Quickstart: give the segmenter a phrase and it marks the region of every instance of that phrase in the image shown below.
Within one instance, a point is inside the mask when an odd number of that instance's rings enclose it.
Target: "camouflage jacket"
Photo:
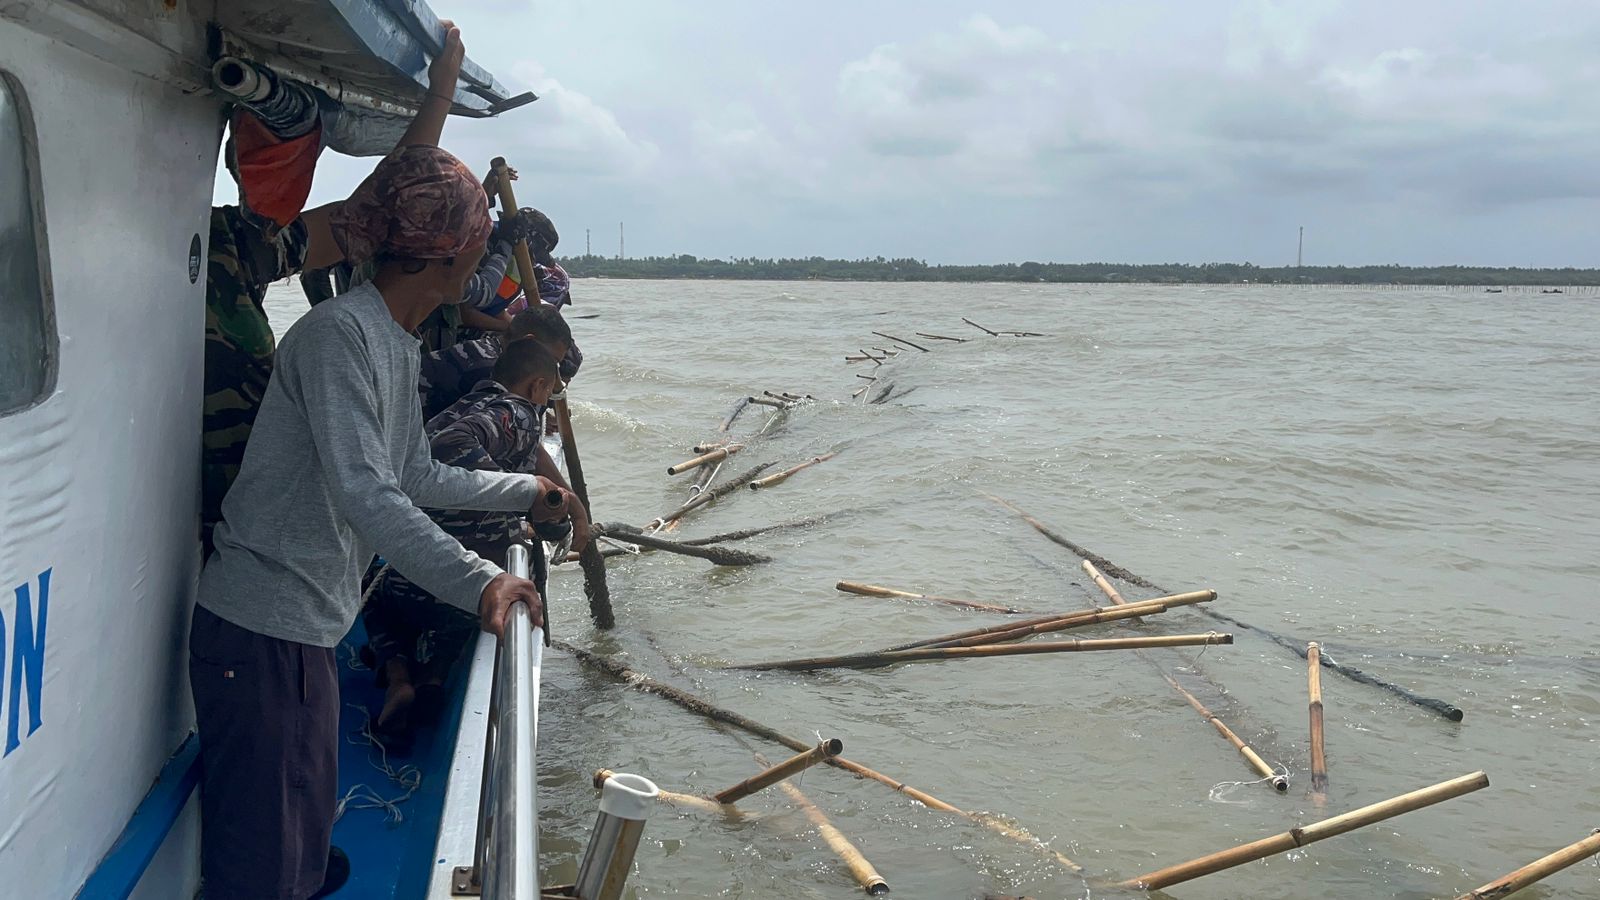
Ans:
[[[421,362],[418,388],[425,422],[442,413],[475,388],[479,382],[489,379],[502,349],[502,334],[492,333],[480,338],[455,344],[436,351],[423,353]]]
[[[435,461],[462,468],[530,474],[534,473],[545,410],[490,379],[478,382],[471,391],[428,422],[426,428]],[[456,510],[429,510],[429,515],[446,531],[471,550],[493,561],[502,560],[513,529],[520,533],[521,513]]]
[[[262,304],[269,284],[292,275],[303,266],[307,244],[307,230],[299,219],[270,238],[235,206],[214,207],[211,215],[206,289],[202,474],[202,535],[209,549],[211,530],[220,519],[222,499],[239,471],[247,440],[272,371],[275,340]]]

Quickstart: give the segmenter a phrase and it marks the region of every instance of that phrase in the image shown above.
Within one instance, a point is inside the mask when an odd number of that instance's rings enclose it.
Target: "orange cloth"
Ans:
[[[320,121],[305,135],[287,140],[278,138],[254,114],[239,108],[233,115],[230,126],[232,133],[243,202],[254,213],[285,227],[299,217],[309,196],[316,164],[321,148],[322,125]]]

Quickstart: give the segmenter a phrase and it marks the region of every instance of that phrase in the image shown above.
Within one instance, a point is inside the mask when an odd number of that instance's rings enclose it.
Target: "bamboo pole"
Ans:
[[[724,433],[728,432],[731,428],[734,422],[748,405],[748,398],[740,398],[719,426],[718,430]]]
[[[1019,644],[985,645],[904,650],[731,665],[725,668],[743,670],[812,671],[837,668],[874,668],[903,663],[940,660],[1079,652],[1124,650],[1166,647],[1232,644],[1232,634],[1210,634],[1160,636],[1108,639],[1087,639]]]
[[[1537,860],[1502,877],[1460,896],[1455,900],[1497,900],[1515,893],[1559,871],[1600,853],[1600,830],[1596,830],[1590,836]]]
[[[947,634],[886,648],[890,651],[906,650],[943,644],[979,636],[994,635],[1017,629],[1073,618],[1092,618],[1108,611],[1102,607],[1093,607],[1088,609],[1048,615],[1026,620]],[[1145,611],[1157,606],[1167,608],[1210,602],[1216,599],[1215,591],[1206,590],[1165,596],[1126,605]]]
[[[1126,602],[1117,590],[1095,566],[1090,560],[1083,560],[1082,568],[1095,584],[1107,597],[1112,603],[1120,605]]]
[[[929,648],[967,647],[1016,641],[1043,634],[1129,619],[1136,619],[1142,615],[1152,615],[1166,612],[1169,607],[1159,605],[1150,607],[1109,609],[1097,612],[1089,616],[1072,616],[1032,625],[1021,625],[993,634],[951,640],[923,645]]]
[[[1315,641],[1307,644],[1309,702],[1310,754],[1310,788],[1313,801],[1320,806],[1326,799],[1327,777],[1324,740],[1324,712],[1320,674],[1320,647]]]
[[[700,796],[659,789],[659,799],[677,806],[738,819],[743,817],[742,812],[730,804],[725,804]],[[600,789],[616,774],[613,770],[602,768],[593,773],[592,783],[596,789]]]
[[[665,526],[681,518],[691,511],[741,488],[774,464],[773,462],[766,462],[756,466],[730,481],[710,490],[704,490],[692,496],[675,510],[652,521],[647,527]]]
[[[595,537],[606,537],[613,540],[672,553],[700,558],[723,566],[744,566],[770,562],[771,558],[763,555],[726,547],[689,545],[641,533],[628,525],[595,523],[591,528],[591,534]]]
[[[700,547],[745,539],[774,531],[811,526],[825,522],[830,516],[825,515],[805,518],[777,524],[721,533],[699,538],[677,541],[680,546]],[[613,548],[601,552],[606,557],[621,555],[638,555],[631,551],[618,548]],[[568,562],[577,561],[578,554],[570,551],[563,561]],[[650,552],[651,548],[642,548],[640,552]]]
[[[905,345],[923,352],[931,352],[925,347],[905,339],[879,331],[871,331],[872,334],[883,337],[897,343]]]
[[[765,397],[759,397],[751,396],[747,398],[748,403],[782,409],[788,409],[794,405],[788,402]]]
[[[1157,890],[1336,836],[1418,809],[1433,805],[1487,787],[1489,783],[1487,776],[1480,771],[1402,795],[1337,816],[1293,829],[1278,835],[1246,844],[1124,881],[1118,886],[1131,889]]]
[[[991,330],[983,326],[978,324],[967,318],[963,317],[962,321],[967,324],[982,331],[991,336],[999,336],[999,333]]]
[[[825,760],[836,756],[843,750],[843,743],[835,738],[824,740],[809,750],[794,756],[712,796],[713,801],[730,804],[775,784]]]
[[[757,490],[770,487],[781,483],[800,471],[831,459],[838,455],[838,450],[815,457],[778,473],[755,480],[750,483],[750,489]]]
[[[606,579],[604,561],[594,541],[588,541],[580,553],[580,563],[585,577],[585,591],[593,621],[601,629],[614,628],[615,620]],[[589,498],[569,408],[564,394],[555,397],[553,404],[562,438],[562,447],[571,487],[588,514],[588,518],[593,522],[593,508]],[[514,255],[524,290],[533,302],[538,302],[538,280],[526,240],[519,240],[514,247]],[[516,215],[519,209],[504,158],[496,156],[490,164],[497,176],[499,197],[503,214]]]
[[[829,847],[845,864],[851,875],[869,896],[878,896],[889,893],[890,889],[888,884],[862,854],[797,787],[785,781],[779,783],[779,787],[792,802],[799,807]],[[768,764],[761,755],[757,753],[756,758],[763,765]]]
[[[920,332],[914,332],[918,336],[933,340],[939,340],[955,342],[968,342],[969,339],[952,337],[936,334]]]
[[[1388,691],[1415,705],[1435,712],[1454,722],[1461,722],[1465,713],[1454,705],[1438,699],[1423,697],[1405,688],[1351,666],[1339,663],[1322,653],[1320,660],[1321,665],[1351,680]],[[1119,566],[1060,535],[1010,502],[990,494],[982,495],[1012,511],[1043,536],[1082,558],[1094,562],[1099,569],[1126,582],[1157,591],[1165,589]],[[1254,632],[1303,658],[1306,654],[1304,644],[1274,631],[1247,623],[1214,610],[1201,610],[1206,615],[1234,627]]]
[[[855,398],[860,396],[866,392],[868,388],[864,386],[858,389],[851,394],[851,399],[855,399]]]
[[[920,594],[850,581],[840,581],[835,585],[838,591],[865,596],[935,602],[967,609],[1012,615],[1025,613],[1025,611],[1005,606],[974,601]]]
[[[734,443],[724,446],[709,450],[694,458],[672,466],[667,467],[667,475],[674,475],[727,459],[746,447],[742,443]]]
[[[1275,789],[1281,792],[1287,791],[1289,783],[1285,776],[1277,772],[1248,745],[1190,692],[1185,689],[1170,675],[1162,672],[1164,679],[1207,721],[1236,749],[1254,771],[1264,779],[1269,781]]]
[[[583,664],[606,674],[624,685],[662,698],[682,708],[711,720],[736,727],[756,736],[801,752],[811,749],[811,743],[784,734],[740,714],[715,706],[700,698],[630,668],[612,659],[598,655],[558,640],[553,645],[576,657]],[[1081,867],[1024,830],[991,817],[967,812],[917,788],[840,755],[824,761],[829,765],[884,785],[928,808],[961,816],[1004,836],[1048,853],[1060,864],[1074,872],[1082,872]]]

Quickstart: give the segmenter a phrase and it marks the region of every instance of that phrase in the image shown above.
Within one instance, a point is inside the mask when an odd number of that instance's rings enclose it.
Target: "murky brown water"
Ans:
[[[749,541],[777,562],[739,571],[660,554],[615,562],[610,572],[620,627],[602,636],[588,627],[576,571],[556,577],[555,635],[603,651],[792,734],[842,737],[848,755],[963,808],[1005,814],[1100,876],[1131,876],[1483,768],[1492,788],[1352,834],[1171,889],[1179,897],[1454,897],[1600,826],[1600,671],[1595,583],[1600,582],[1599,302],[1594,297],[1304,289],[583,281],[574,286],[586,364],[574,390],[577,426],[598,518],[641,523],[682,500],[690,477],[663,474],[711,433],[736,397],[770,388],[821,397],[731,462],[728,471],[842,448],[841,456],[768,492],[745,492],[686,521],[685,537],[842,510],[828,525]],[[1127,653],[1065,654],[803,675],[717,671],[726,662],[862,650],[992,621],[983,614],[842,595],[832,585],[843,578],[1054,611],[1103,602],[1069,555],[978,492],[1009,497],[1065,535],[1163,586],[1219,590],[1218,610],[1299,639],[1321,640],[1337,658],[1467,710],[1461,725],[1325,672],[1330,790],[1325,811],[1308,801],[1305,663],[1246,631],[1234,646],[1166,652],[1157,662],[1204,674],[1185,682],[1267,759],[1291,771],[1291,791],[1217,784],[1254,779],[1239,757],[1141,660]],[[713,792],[755,772],[750,750],[787,751],[720,730],[656,698],[625,690],[554,652],[546,663],[540,749],[544,863],[551,881],[570,881],[595,808],[587,775],[599,766],[639,772],[676,791]],[[815,769],[800,784],[887,878],[898,897],[974,897],[990,891],[1049,897],[1108,896],[1030,849],[835,770]],[[848,897],[857,889],[807,823],[775,792],[745,802],[758,821],[735,825],[665,808],[649,824],[632,888],[642,896]],[[877,373],[911,394],[877,407],[848,401],[860,382],[844,353],[886,342],[868,333],[929,331],[978,339],[900,356]],[[1589,861],[1553,878],[1542,897],[1600,896],[1600,867]],[[1205,632],[1217,624],[1191,611],[1172,611],[1147,626],[1155,633]],[[964,314],[987,326],[1049,332],[1049,339],[988,339],[959,321]],[[284,326],[304,301],[282,286],[271,301]],[[1109,624],[1075,636],[1114,636],[1133,629]]]

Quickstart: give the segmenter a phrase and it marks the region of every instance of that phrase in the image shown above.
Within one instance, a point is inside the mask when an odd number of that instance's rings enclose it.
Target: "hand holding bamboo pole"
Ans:
[[[1515,893],[1559,871],[1600,853],[1600,829],[1585,838],[1461,896],[1455,900],[1497,900]]]
[[[733,803],[828,759],[836,757],[843,749],[842,741],[834,738],[824,740],[811,749],[790,758],[712,796],[712,800],[721,803]]]
[[[1418,809],[1433,805],[1487,787],[1489,783],[1487,776],[1480,771],[1402,795],[1337,816],[1293,829],[1278,835],[1246,844],[1124,881],[1118,886],[1131,889],[1157,890],[1336,836]]]
[[[1319,806],[1326,800],[1327,778],[1324,742],[1324,712],[1320,679],[1320,648],[1318,642],[1310,642],[1307,646],[1311,769],[1310,784],[1311,795],[1314,803]]]
[[[753,491],[774,486],[781,483],[800,471],[831,459],[838,455],[838,450],[818,456],[775,474],[761,478],[751,482],[750,487]]]
[[[1213,633],[1208,634],[1159,636],[1094,640],[1086,639],[1050,642],[934,648],[920,648],[909,650],[799,659],[732,665],[726,668],[742,670],[812,671],[837,668],[874,668],[904,663],[938,660],[1080,652],[1142,649],[1146,648],[1232,644],[1233,635]]]

